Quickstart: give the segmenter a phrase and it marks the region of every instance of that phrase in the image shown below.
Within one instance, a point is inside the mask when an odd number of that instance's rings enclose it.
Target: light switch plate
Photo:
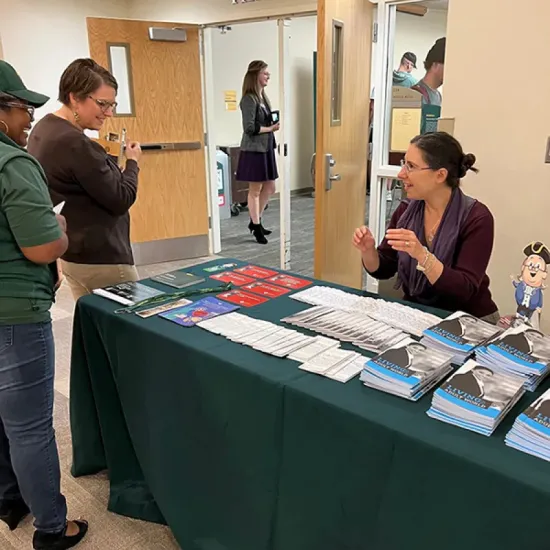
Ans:
[[[550,138],[549,136],[547,143],[545,161],[545,163],[550,164]]]

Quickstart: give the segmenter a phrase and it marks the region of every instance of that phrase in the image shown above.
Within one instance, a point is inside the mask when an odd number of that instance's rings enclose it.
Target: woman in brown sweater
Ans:
[[[129,210],[136,198],[141,147],[135,142],[127,144],[125,170],[120,169],[115,158],[109,156],[103,148],[85,135],[84,130],[100,130],[106,118],[111,117],[116,106],[117,82],[109,72],[90,59],[77,59],[62,74],[59,89],[59,101],[63,104],[58,111],[45,117],[37,123],[29,138],[28,151],[43,165],[54,205],[66,200],[63,213],[67,221],[69,247],[62,259],[63,272],[71,288],[75,300],[97,288],[138,279],[130,243],[130,221]]]

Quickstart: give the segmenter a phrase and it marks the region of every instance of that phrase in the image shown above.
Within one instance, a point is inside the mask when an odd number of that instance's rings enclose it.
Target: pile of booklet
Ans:
[[[476,350],[476,359],[479,363],[498,371],[513,374],[523,378],[527,391],[533,391],[547,375],[550,369],[550,338],[527,325],[523,325],[515,328],[510,328],[491,341],[487,345]]]
[[[267,321],[252,318],[240,313],[230,313],[200,322],[198,326],[215,334],[221,335],[234,342],[248,346],[256,350],[281,358],[285,357],[303,363],[300,368],[309,372],[322,375],[341,382],[346,382],[358,374],[362,369],[365,359],[360,354],[339,349],[340,341],[320,336],[312,337]]]
[[[452,376],[439,387],[434,393],[431,408],[426,412],[430,417],[485,435],[491,435],[502,420],[524,393],[524,384],[521,378],[514,376],[500,373],[481,365],[474,360],[470,360]]]
[[[501,329],[495,326],[463,312],[456,312],[425,331],[422,342],[435,349],[453,354],[453,363],[458,364],[463,364],[476,348],[494,337],[501,332]]]
[[[349,342],[356,346],[371,352],[378,353],[407,337],[405,333],[373,319],[365,315],[356,313],[350,313],[324,306],[316,306],[282,319],[283,322],[304,328],[344,342]]]
[[[508,433],[505,439],[506,445],[550,462],[550,390],[547,390],[522,413],[518,416],[512,428]]]
[[[438,322],[439,318],[433,315],[397,302],[388,302],[382,299],[365,297],[331,287],[315,286],[290,296],[291,298],[311,305],[324,306],[352,313],[367,315],[376,320],[413,335],[420,337],[424,330],[432,326]]]
[[[130,281],[98,289],[94,289],[93,293],[126,306],[130,306],[151,298],[165,294],[163,292],[138,282]]]
[[[361,380],[365,386],[380,390],[415,402],[428,392],[452,371],[451,363],[452,355],[427,348],[423,343],[407,338],[366,363],[361,375]]]

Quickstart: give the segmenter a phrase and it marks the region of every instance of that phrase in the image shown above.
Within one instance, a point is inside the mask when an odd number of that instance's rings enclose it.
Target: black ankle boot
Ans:
[[[268,242],[262,230],[262,228],[261,224],[254,224],[250,221],[249,228],[250,230],[253,234],[256,240],[259,244],[267,244]]]
[[[29,508],[22,499],[16,499],[18,500],[4,501],[0,504],[0,520],[7,524],[10,530],[11,531],[15,530],[19,524],[30,512]]]
[[[260,225],[264,234],[264,235],[268,236],[268,235],[272,234],[272,231],[264,228],[262,223],[260,219]]]
[[[260,224],[259,224],[264,235],[268,236],[268,235],[272,234],[272,231],[270,230],[265,229],[260,220]],[[250,233],[253,233],[254,229],[254,224],[251,220],[248,226]]]
[[[76,535],[70,536],[66,535],[66,528],[60,533],[53,534],[35,531],[33,539],[33,548],[36,550],[67,550],[75,546],[80,543],[87,533],[88,529],[88,524],[86,521],[76,520],[73,522],[76,523],[80,531]]]

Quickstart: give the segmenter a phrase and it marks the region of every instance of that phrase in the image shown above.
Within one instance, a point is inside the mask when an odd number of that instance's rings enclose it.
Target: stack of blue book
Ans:
[[[517,418],[512,428],[507,435],[505,441],[506,445],[550,462],[550,390],[548,390],[534,402],[521,414]]]
[[[550,371],[550,338],[529,326],[523,325],[515,328],[510,328],[486,345],[476,350],[476,359],[479,363],[497,371],[511,374],[521,377],[524,381],[526,390],[534,391]]]
[[[501,332],[501,329],[495,326],[463,312],[456,312],[424,332],[424,336],[422,342],[431,347],[452,354],[454,364],[461,365],[471,356],[475,348],[485,343]]]
[[[452,371],[451,362],[452,356],[426,347],[425,345],[410,338],[407,338],[370,360],[366,363],[360,377],[365,386],[389,393],[413,401],[417,401],[435,386]]]
[[[431,408],[426,412],[430,417],[488,436],[492,434],[501,421],[525,392],[523,379],[515,376],[500,373],[481,365],[473,360],[469,360],[452,376],[439,387],[434,393]]]

